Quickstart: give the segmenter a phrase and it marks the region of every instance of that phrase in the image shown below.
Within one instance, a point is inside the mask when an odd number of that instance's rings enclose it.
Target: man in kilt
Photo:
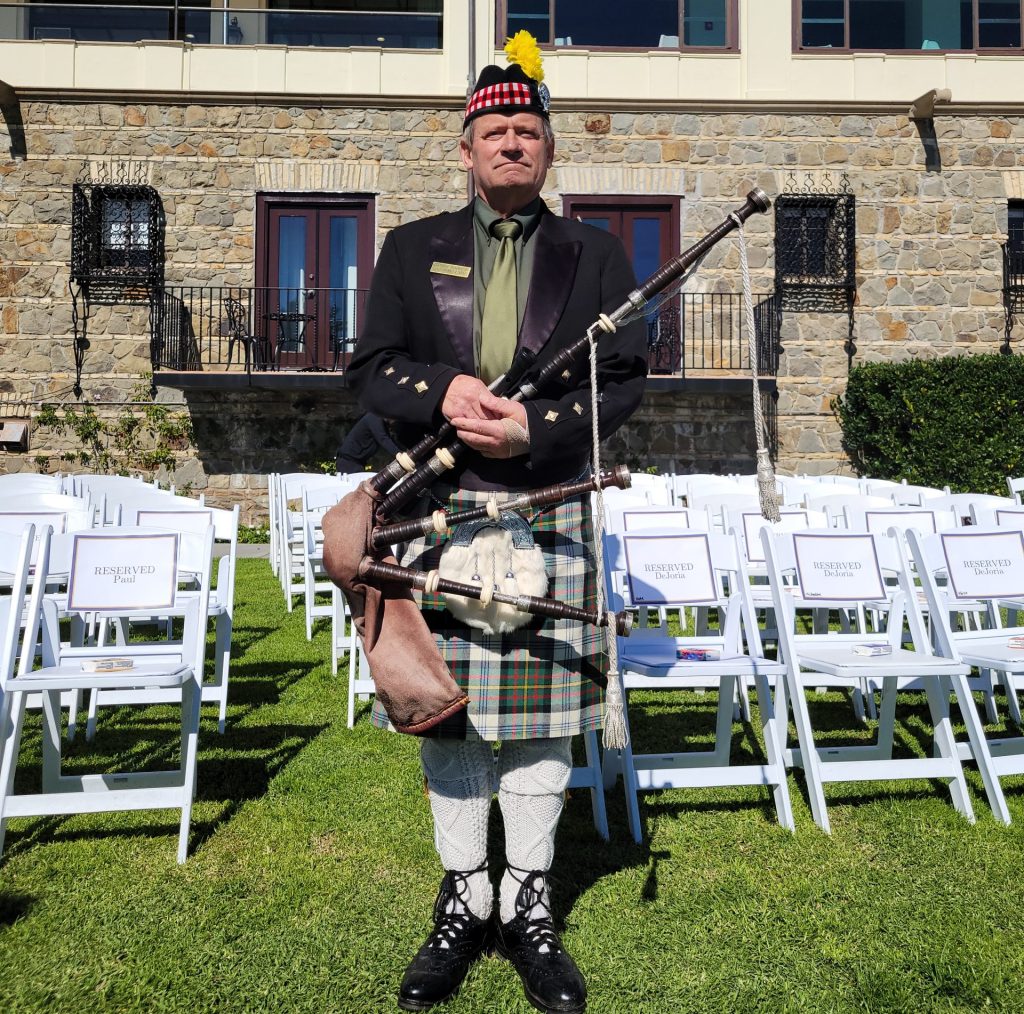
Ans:
[[[395,228],[385,240],[373,277],[363,328],[348,374],[365,408],[390,419],[398,443],[408,447],[448,419],[471,450],[430,492],[427,510],[466,507],[501,495],[579,478],[589,472],[592,401],[586,358],[528,403],[494,397],[486,387],[524,346],[536,354],[538,367],[583,335],[599,314],[620,306],[636,283],[622,244],[609,233],[553,215],[539,198],[555,147],[537,46],[523,32],[506,47],[512,66],[484,68],[468,104],[459,154],[474,176],[477,197],[466,209]],[[434,929],[411,962],[400,986],[398,1004],[405,1010],[426,1010],[455,993],[474,959],[493,943],[518,969],[529,1002],[542,1011],[581,1012],[586,1006],[586,985],[552,926],[547,875],[553,861],[555,832],[571,770],[571,736],[600,727],[603,715],[603,661],[598,632],[569,622],[534,618],[512,632],[490,633],[456,620],[438,597],[424,596],[423,611],[452,675],[470,699],[469,707],[437,726],[422,742],[421,756],[435,827],[435,844],[446,872],[434,910]],[[593,609],[597,592],[589,502],[577,499],[535,512],[528,521],[547,570],[550,598]],[[646,334],[642,322],[622,327],[598,347],[600,431],[604,437],[626,421],[642,397],[646,371]],[[496,906],[487,863],[488,819],[496,777],[505,830],[507,865],[501,877]],[[434,570],[442,546],[432,537],[406,546],[401,561],[408,566]],[[384,710],[375,704],[373,721],[386,727]]]

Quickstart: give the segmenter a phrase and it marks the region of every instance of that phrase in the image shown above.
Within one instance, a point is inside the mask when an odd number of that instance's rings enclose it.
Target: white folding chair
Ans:
[[[202,506],[188,500],[189,508],[178,507],[179,498],[166,497],[167,508],[158,503],[123,508],[125,524],[172,531],[204,533],[208,526],[213,526],[214,542],[218,554],[216,580],[209,597],[208,614],[215,626],[214,669],[212,680],[202,683],[202,702],[216,703],[218,707],[218,732],[225,732],[233,636],[234,595],[236,575],[240,508],[237,504],[230,510]],[[101,691],[90,698],[87,729],[87,739],[94,734],[98,706],[110,702]]]
[[[303,489],[301,498],[305,547],[303,557],[304,585],[303,597],[307,640],[312,640],[314,623],[318,617],[329,618],[333,617],[333,604],[319,604],[316,598],[330,593],[333,587],[323,568],[323,536],[321,524],[324,513],[336,504],[352,486],[342,479],[337,487],[329,486],[317,489]]]
[[[50,539],[48,532],[40,541],[43,551],[35,573],[23,659],[29,658],[41,617],[42,668],[34,671],[23,663],[16,678],[7,680],[3,699],[4,750],[0,767],[0,850],[7,818],[121,810],[180,809],[177,859],[183,863],[187,853],[190,816],[195,792],[200,693],[210,581],[213,532],[211,527],[204,534],[155,532],[143,529],[99,530]],[[148,703],[145,693],[153,688],[178,690],[181,695],[181,760],[174,770],[67,775],[61,773],[60,696],[64,691],[100,689],[125,693],[138,690],[140,703]],[[180,615],[183,625],[181,643],[131,641],[112,647],[93,643],[72,647],[62,642],[60,624],[62,617],[93,613],[116,622],[141,611]],[[15,794],[14,787],[27,694],[43,694],[42,786],[39,792]],[[58,597],[41,594],[51,570],[67,575],[67,593]],[[196,577],[199,587],[182,595],[178,577],[185,572]],[[117,658],[122,668],[105,672],[95,666]]]
[[[785,663],[786,680],[799,746],[786,751],[787,762],[804,770],[814,820],[824,831],[831,831],[823,786],[832,782],[934,778],[947,780],[955,808],[973,823],[974,816],[950,722],[949,695],[955,693],[963,708],[972,706],[966,679],[969,667],[932,653],[917,604],[916,589],[908,573],[905,551],[898,536],[834,531],[777,533],[765,528],[761,533],[778,621],[780,660]],[[865,680],[882,683],[882,697],[877,742],[871,745],[818,746],[805,691],[818,685],[858,686]],[[900,681],[911,678],[923,681],[934,731],[935,757],[894,757],[895,713]],[[801,633],[797,623],[798,613],[810,608],[868,608],[884,601],[886,627],[867,636],[863,633]],[[914,648],[903,648],[903,626],[905,617],[910,624]],[[860,654],[868,644],[885,644],[886,654]],[[884,573],[896,574],[897,589],[887,587]]]
[[[651,504],[670,505],[673,501],[669,476],[662,474],[656,474],[632,472],[630,476],[631,483],[629,488],[646,494],[648,500]]]
[[[971,513],[972,509],[1011,509],[1017,505],[1013,498],[996,496],[987,494],[964,493],[946,495],[930,499],[928,503],[929,509],[942,510],[953,510],[956,514],[961,525],[970,524]]]
[[[794,828],[769,679],[781,677],[783,666],[764,658],[749,596],[749,586],[733,537],[698,531],[644,530],[606,536],[606,559],[612,567],[621,567],[626,576],[622,595],[612,599],[628,608],[698,606],[719,609],[720,629],[703,636],[669,637],[639,632],[617,644],[624,699],[635,689],[671,689],[716,687],[719,693],[713,750],[648,754],[634,753],[633,733],[625,750],[604,752],[605,785],[609,788],[622,770],[631,833],[638,843],[643,837],[637,794],[652,789],[713,786],[764,785],[771,788],[779,821],[786,828]],[[755,686],[766,755],[765,762],[739,765],[730,762],[734,700],[750,679]],[[715,652],[718,658],[695,658],[694,653]]]
[[[849,492],[825,492],[818,494],[805,496],[804,505],[807,509],[824,512],[828,523],[828,527],[841,527],[845,522],[844,510],[848,507],[855,509],[865,509],[871,507],[890,507],[894,505],[890,497],[878,496]]]
[[[1008,601],[1024,601],[1024,532],[1019,528],[970,528],[924,536],[916,532],[907,533],[911,551],[930,608],[935,644],[942,655],[961,664],[1000,673],[1019,728],[1020,722],[1016,680],[1024,675],[1024,650],[1014,647],[1014,638],[1024,638],[1024,626],[1003,626],[1001,611]],[[1024,735],[986,739],[972,700],[961,706],[970,741],[959,745],[961,758],[976,760],[989,802],[997,819],[1008,824],[1011,819],[999,781],[1002,776],[1024,773]],[[951,623],[961,604],[981,601],[987,608],[981,629],[958,622],[955,629]]]
[[[34,473],[6,473],[0,475],[0,498],[5,498],[31,493],[54,493],[58,494],[62,492],[62,481],[59,477]]]
[[[289,614],[293,608],[293,599],[305,582],[305,535],[301,504],[303,492],[309,490],[331,489],[337,492],[337,500],[351,488],[351,484],[343,481],[334,475],[307,473],[293,473],[279,476],[277,510],[278,526],[279,575]],[[294,502],[299,502],[299,509],[293,510],[290,505]],[[296,580],[303,583],[296,588]]]

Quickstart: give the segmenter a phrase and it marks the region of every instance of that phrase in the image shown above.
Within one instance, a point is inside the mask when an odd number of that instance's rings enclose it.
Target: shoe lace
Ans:
[[[446,871],[433,909],[434,929],[430,939],[430,946],[435,949],[448,948],[463,937],[470,928],[475,917],[469,909],[469,888],[468,879],[470,875],[486,869],[486,865],[470,871]]]
[[[550,911],[545,896],[547,881],[546,871],[524,871],[509,867],[514,877],[521,885],[515,900],[516,915],[524,919],[523,935],[527,943],[540,952],[554,952],[562,950],[561,942],[555,930]],[[545,914],[537,917],[532,914],[539,904]],[[521,880],[517,874],[526,874]]]

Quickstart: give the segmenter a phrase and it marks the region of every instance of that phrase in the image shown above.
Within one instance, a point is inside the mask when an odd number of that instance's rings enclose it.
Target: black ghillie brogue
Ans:
[[[491,936],[491,919],[479,919],[469,910],[466,900],[468,875],[486,869],[486,864],[475,871],[447,871],[442,882],[433,910],[434,928],[406,969],[398,995],[398,1007],[410,1011],[425,1011],[449,998],[458,990],[474,960],[489,947]]]
[[[522,981],[526,997],[535,1008],[547,1014],[580,1014],[586,1009],[586,987],[583,978],[571,956],[566,952],[555,930],[545,900],[546,873],[542,871],[516,871],[512,874],[525,873],[525,878],[515,877],[522,884],[515,900],[516,916],[507,923],[497,922],[496,945],[498,952],[511,961]]]

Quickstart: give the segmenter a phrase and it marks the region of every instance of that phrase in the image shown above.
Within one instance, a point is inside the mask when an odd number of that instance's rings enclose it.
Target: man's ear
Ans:
[[[459,144],[459,152],[464,168],[469,171],[473,171],[473,161],[471,148],[467,145],[465,141],[460,139]]]

